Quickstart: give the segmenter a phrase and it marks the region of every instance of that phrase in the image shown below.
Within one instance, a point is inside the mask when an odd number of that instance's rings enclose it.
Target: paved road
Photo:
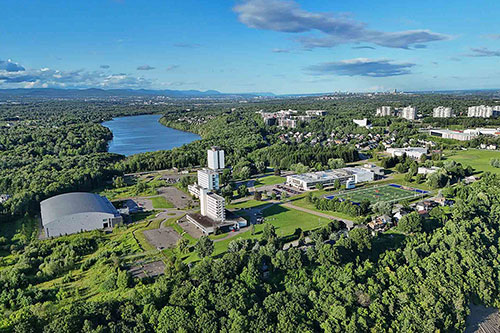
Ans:
[[[310,214],[329,219],[343,221],[346,225],[348,229],[352,229],[354,225],[354,222],[350,220],[336,217],[334,217],[330,215],[305,208],[296,206],[290,203],[283,203],[282,205],[289,208],[294,209],[305,212]]]

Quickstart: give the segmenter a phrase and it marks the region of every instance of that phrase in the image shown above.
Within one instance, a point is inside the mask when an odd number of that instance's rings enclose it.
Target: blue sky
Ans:
[[[3,0],[0,5],[0,88],[28,87],[186,89],[214,89],[224,92],[251,92],[300,93],[350,91],[477,89],[500,88],[500,0],[467,0],[328,1],[320,0],[298,1],[264,0],[164,1],[102,0],[43,1]]]

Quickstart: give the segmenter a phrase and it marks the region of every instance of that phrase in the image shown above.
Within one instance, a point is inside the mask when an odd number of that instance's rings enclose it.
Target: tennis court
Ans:
[[[342,191],[334,195],[326,196],[327,199],[338,198],[342,200],[348,200],[354,203],[360,203],[366,200],[371,203],[380,202],[398,202],[406,199],[411,200],[416,198],[425,196],[429,192],[413,188],[410,188],[395,184],[385,184],[387,185],[374,186],[374,187],[349,190]]]

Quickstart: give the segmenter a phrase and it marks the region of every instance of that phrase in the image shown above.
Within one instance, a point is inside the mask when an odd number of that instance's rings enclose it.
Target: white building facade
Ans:
[[[207,151],[208,167],[209,169],[216,170],[220,170],[225,168],[224,151],[217,147],[212,147],[211,149]]]
[[[200,211],[201,215],[206,216],[216,221],[220,222],[225,220],[225,202],[224,198],[214,193],[210,192],[206,189],[202,189],[200,193]]]
[[[436,118],[449,118],[453,116],[453,111],[451,107],[448,107],[440,106],[433,109],[433,117]]]
[[[390,116],[394,115],[394,112],[392,107],[390,106],[382,106],[376,109],[376,116]]]
[[[486,118],[495,117],[499,115],[500,113],[500,106],[492,106],[480,105],[478,106],[472,106],[468,108],[468,117],[475,117]]]
[[[218,190],[220,186],[219,185],[220,183],[219,178],[219,174],[217,171],[205,168],[201,170],[198,170],[197,174],[198,180],[198,185],[202,188],[204,188],[210,190]]]
[[[417,116],[417,112],[416,108],[411,106],[407,106],[407,107],[402,108],[400,114],[402,118],[409,120],[415,120]]]
[[[389,148],[385,151],[390,154],[391,154],[392,157],[397,157],[402,156],[405,154],[409,157],[415,159],[420,159],[422,155],[426,155],[428,154],[428,150],[427,148],[417,147],[408,147],[404,148]]]

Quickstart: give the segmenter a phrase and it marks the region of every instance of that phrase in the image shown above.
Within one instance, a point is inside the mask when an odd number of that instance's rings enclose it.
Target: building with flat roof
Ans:
[[[201,215],[206,216],[216,221],[225,221],[225,199],[222,197],[206,189],[201,189],[200,194],[200,211]]]
[[[341,184],[345,184],[350,178],[356,183],[369,181],[373,181],[375,177],[374,172],[365,168],[359,167],[347,167],[345,168],[307,173],[296,175],[287,176],[286,184],[290,186],[306,190],[312,190],[316,188],[316,186],[320,184],[324,187],[333,186],[338,180]]]
[[[305,111],[306,115],[311,116],[324,116],[328,113],[327,112],[326,110],[307,110]]]
[[[59,195],[45,200],[40,203],[42,224],[46,237],[52,237],[80,232],[113,227],[122,224],[123,220],[120,214],[107,198],[93,193],[74,192]]]
[[[417,111],[415,107],[412,107],[411,105],[401,109],[400,114],[401,118],[403,118],[409,120],[415,120],[417,117]]]
[[[478,106],[472,106],[468,108],[468,117],[477,117],[486,118],[495,117],[499,115],[500,113],[500,106],[492,106],[480,105]]]
[[[427,148],[417,147],[408,147],[404,148],[387,148],[386,152],[391,154],[392,157],[396,157],[403,156],[405,153],[408,157],[416,159],[420,159],[422,155],[426,155],[428,154],[428,150]]]
[[[353,122],[357,125],[361,127],[363,127],[367,128],[371,127],[367,118],[363,118],[365,119],[353,119]]]
[[[392,107],[390,106],[382,106],[376,109],[376,116],[392,116],[394,115],[394,111]]]
[[[200,187],[205,188],[211,190],[218,190],[220,181],[219,180],[219,174],[217,171],[205,168],[201,170],[198,170],[197,174],[198,184]]]
[[[210,148],[207,152],[207,154],[208,168],[214,170],[220,170],[225,168],[224,152],[225,151],[215,146]]]
[[[449,118],[453,116],[453,111],[451,107],[437,106],[439,107],[434,108],[433,111],[433,117],[436,118]]]
[[[476,133],[461,131],[442,129],[435,129],[437,130],[432,129],[434,130],[429,130],[429,135],[443,138],[448,139],[452,139],[462,141],[468,141],[473,139],[479,135]]]

